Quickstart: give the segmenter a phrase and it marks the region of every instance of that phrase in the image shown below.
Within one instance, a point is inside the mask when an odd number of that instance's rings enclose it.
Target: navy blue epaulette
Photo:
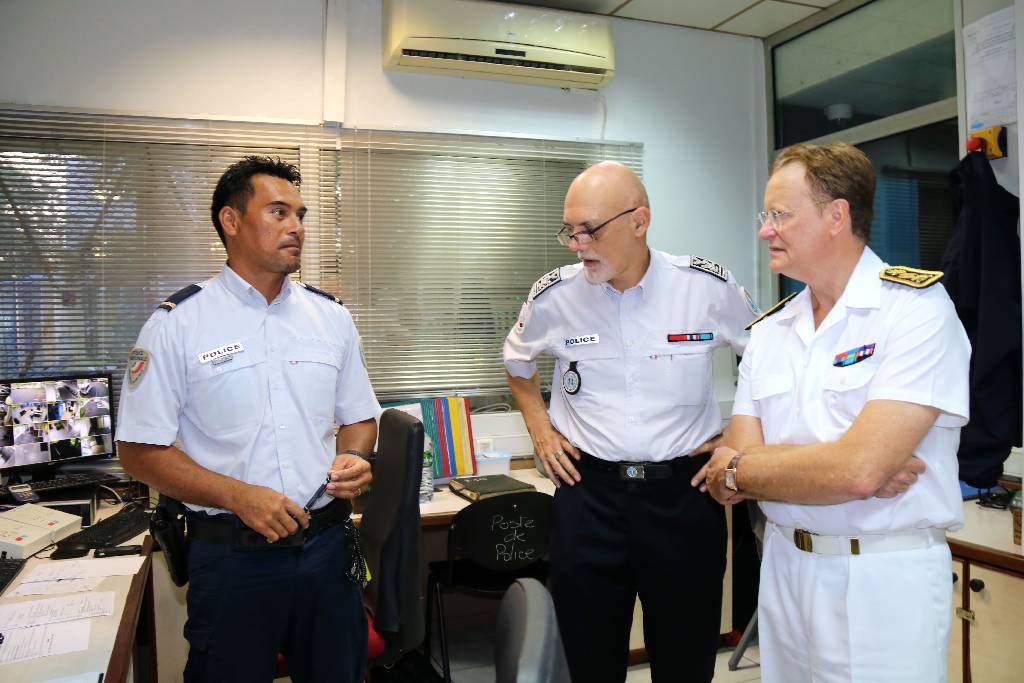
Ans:
[[[760,316],[748,324],[744,329],[749,331],[755,324],[781,310],[785,305],[797,295],[797,293],[791,293],[766,311]]]
[[[328,299],[342,306],[344,302],[334,295],[314,287],[304,282],[298,282],[301,286],[312,293],[313,293]]]
[[[202,290],[201,286],[197,284],[192,284],[181,289],[170,296],[156,308],[167,310],[169,312],[173,310],[177,305]]]

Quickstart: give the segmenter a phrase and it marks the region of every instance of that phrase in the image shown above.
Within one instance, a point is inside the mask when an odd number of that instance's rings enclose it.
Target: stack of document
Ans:
[[[425,435],[430,441],[433,457],[433,475],[435,479],[448,479],[458,476],[477,474],[477,465],[468,397],[447,396],[424,399],[411,404],[386,405],[412,414],[420,419],[424,426]]]

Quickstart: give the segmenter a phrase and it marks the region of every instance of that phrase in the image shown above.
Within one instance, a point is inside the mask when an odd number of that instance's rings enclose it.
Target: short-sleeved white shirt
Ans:
[[[144,326],[135,345],[149,353],[148,367],[133,385],[125,375],[118,412],[117,437],[120,441],[167,445],[179,440],[183,452],[203,467],[244,482],[270,487],[303,506],[324,479],[335,454],[333,426],[379,417],[380,409],[361,358],[358,335],[348,310],[288,279],[272,304],[225,264],[219,275],[200,284],[202,289],[169,311],[157,309]],[[226,356],[216,350],[234,350]]]
[[[809,290],[805,288],[781,310],[753,326],[750,344],[743,358],[733,414],[759,417],[766,444],[805,444],[840,440],[870,400],[894,400],[933,406],[942,412],[914,452],[928,469],[906,493],[890,499],[855,500],[835,505],[807,505],[773,502],[760,503],[769,520],[781,525],[802,528],[818,533],[836,535],[866,534],[927,527],[958,529],[962,524],[962,506],[956,457],[961,427],[969,420],[968,376],[970,344],[945,289],[937,284],[922,290],[879,279],[885,264],[866,247],[844,291],[819,328],[815,331]]]
[[[750,299],[725,268],[699,257],[674,256],[652,249],[649,269],[637,285],[621,293],[607,283],[593,285],[587,281],[581,264],[566,265],[542,277],[533,289],[504,345],[504,362],[511,375],[527,379],[537,373],[536,358],[545,353],[555,356],[549,416],[554,427],[576,446],[600,458],[613,461],[659,461],[685,455],[721,430],[721,415],[712,390],[712,353],[715,347],[731,345],[737,354],[742,353],[749,335],[743,329],[755,313]]]

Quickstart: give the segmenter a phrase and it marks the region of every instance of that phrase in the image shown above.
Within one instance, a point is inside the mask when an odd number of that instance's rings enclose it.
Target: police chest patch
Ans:
[[[724,281],[728,281],[728,270],[721,265],[711,260],[696,256],[690,256],[690,267],[714,276]]]
[[[560,268],[555,268],[538,279],[533,285],[529,294],[528,301],[532,301],[549,288],[561,280]]]
[[[140,382],[149,366],[150,358],[148,351],[140,347],[134,347],[129,354],[127,368],[127,378],[130,387],[134,387]]]
[[[838,367],[846,367],[860,362],[868,358],[873,355],[876,344],[873,343],[865,345],[837,354],[834,359],[833,366]]]
[[[599,334],[592,334],[582,335],[565,339],[565,347],[570,347],[582,345],[595,344],[599,344]]]
[[[244,351],[244,346],[239,342],[234,342],[200,353],[197,357],[200,363],[203,364],[210,362],[223,362],[230,358],[233,354]]]

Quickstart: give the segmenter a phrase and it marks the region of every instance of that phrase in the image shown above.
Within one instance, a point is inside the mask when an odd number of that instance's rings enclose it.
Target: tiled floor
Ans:
[[[453,683],[495,683],[494,662],[493,629],[477,628],[472,630],[454,631],[450,634],[450,655]],[[716,675],[712,683],[744,683],[760,681],[760,670],[758,664],[758,646],[754,644],[748,648],[739,668],[734,672],[728,670],[728,661],[732,653],[732,649],[719,651],[716,667]],[[651,679],[648,664],[631,667],[627,675],[626,683],[650,683]]]

